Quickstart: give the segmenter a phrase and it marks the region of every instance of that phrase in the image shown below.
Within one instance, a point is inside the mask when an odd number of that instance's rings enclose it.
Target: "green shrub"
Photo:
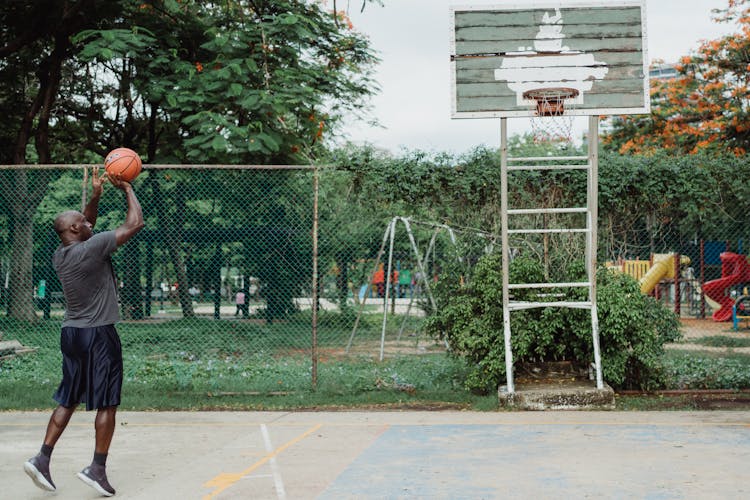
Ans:
[[[465,284],[456,274],[457,270],[447,270],[435,287],[436,298],[439,303],[438,312],[426,320],[426,331],[436,337],[447,337],[453,355],[465,358],[472,368],[468,374],[465,384],[468,389],[480,393],[494,391],[505,379],[505,364],[503,326],[501,257],[498,253],[481,257]],[[597,275],[597,299],[603,374],[606,381],[615,388],[654,389],[663,383],[662,357],[664,344],[680,338],[678,318],[652,298],[641,294],[638,283],[629,276],[614,273],[602,268]],[[571,361],[580,366],[587,366],[594,360],[590,311],[566,308],[538,308],[513,312],[511,316],[512,346],[515,365],[527,362]],[[522,258],[515,258],[510,267],[510,281],[516,283],[545,282],[543,271],[538,263]],[[514,290],[515,300],[536,300],[536,290]],[[586,300],[587,288],[568,291],[569,300]],[[583,282],[585,274],[583,264],[577,264],[575,270],[567,270]],[[550,280],[570,281],[569,277],[550,276]],[[554,293],[564,290],[549,290]]]

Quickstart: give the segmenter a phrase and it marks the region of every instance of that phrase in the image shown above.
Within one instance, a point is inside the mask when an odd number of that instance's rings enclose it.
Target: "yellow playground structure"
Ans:
[[[626,260],[621,263],[608,262],[607,267],[629,275],[638,280],[641,288],[641,292],[645,294],[650,294],[662,279],[675,279],[675,254],[671,253],[665,254],[653,254],[653,260]],[[689,265],[691,261],[688,256],[682,255],[680,258],[680,266],[685,265]]]

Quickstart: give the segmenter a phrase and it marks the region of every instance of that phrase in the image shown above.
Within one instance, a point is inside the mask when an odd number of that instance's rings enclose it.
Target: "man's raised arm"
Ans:
[[[92,179],[92,191],[91,196],[84,209],[83,214],[87,221],[91,223],[92,228],[95,226],[98,214],[98,205],[103,189],[103,184],[107,179],[106,175],[99,177],[99,168],[95,167],[93,170]]]
[[[144,220],[141,206],[130,183],[121,180],[117,177],[110,177],[110,181],[116,187],[122,190],[125,194],[128,208],[125,222],[115,230],[115,233],[117,246],[121,246],[138,233],[144,226]]]

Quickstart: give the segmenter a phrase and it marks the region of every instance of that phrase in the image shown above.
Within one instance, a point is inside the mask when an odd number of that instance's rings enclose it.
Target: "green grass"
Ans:
[[[289,319],[268,324],[262,320],[190,318],[165,321],[153,320],[120,323],[117,327],[122,343],[124,354],[149,357],[168,356],[184,356],[192,358],[220,355],[239,357],[246,357],[259,353],[267,353],[273,355],[295,352],[309,352],[311,345],[310,314],[300,313]],[[24,345],[38,348],[42,351],[49,349],[58,350],[61,319],[53,319],[36,323],[29,323],[0,318],[0,330],[6,339],[17,339]],[[343,349],[348,341],[353,318],[320,314],[317,345],[322,349]],[[361,322],[352,344],[370,344],[380,337],[380,329],[375,327],[375,322],[366,319]],[[390,333],[397,327],[392,323]]]
[[[398,356],[379,362],[363,357],[321,362],[318,366],[318,384],[316,390],[311,389],[311,363],[309,359],[298,357],[275,358],[258,356],[249,360],[230,360],[210,359],[192,360],[163,357],[144,359],[126,356],[122,408],[131,410],[222,409],[280,409],[385,406],[436,408],[493,409],[497,406],[496,397],[472,395],[462,388],[465,366],[462,361],[442,354],[427,354],[420,356]],[[3,363],[0,373],[0,410],[24,410],[50,408],[54,403],[51,398],[59,379],[41,368],[39,357],[26,356]]]
[[[746,354],[704,351],[668,350],[664,358],[664,366],[667,382],[664,388],[677,390],[690,389],[704,390],[709,389],[750,389],[750,355]]]
[[[711,347],[740,348],[750,347],[750,338],[745,338],[720,335],[716,335],[714,336],[710,336],[693,339],[689,342],[696,344]]]
[[[495,399],[472,395],[463,389],[466,367],[462,360],[450,357],[423,339],[424,348],[416,355],[415,339],[405,336],[398,346],[404,353],[388,353],[383,361],[378,361],[381,323],[364,318],[353,340],[350,354],[345,349],[351,332],[352,318],[326,314],[320,315],[318,338],[320,356],[317,368],[317,386],[313,391],[309,315],[302,313],[285,321],[269,324],[259,321],[196,318],[167,321],[124,322],[117,326],[123,346],[124,380],[122,407],[126,409],[169,409],[346,407],[368,405],[411,405],[428,407],[485,408],[498,405]],[[0,329],[7,338],[16,338],[23,344],[37,349],[34,354],[19,356],[0,363],[0,409],[24,409],[47,408],[54,404],[51,397],[60,379],[59,318],[33,325],[0,318]],[[387,334],[392,341],[399,323],[394,321]]]
[[[352,350],[347,353],[345,348],[351,333],[354,317],[326,313],[320,316],[318,335],[320,354],[316,389],[312,388],[312,363],[310,357],[310,314],[300,313],[284,321],[270,324],[252,320],[217,320],[201,318],[123,323],[118,326],[123,345],[125,373],[122,409],[145,410],[274,409],[400,408],[498,410],[497,395],[477,396],[463,389],[468,369],[463,360],[446,355],[441,346],[421,339],[419,355],[416,348],[416,339],[405,334],[400,343],[394,342],[400,322],[390,321],[386,334],[389,344],[384,361],[378,361],[381,335],[379,318],[364,317],[353,340]],[[18,339],[22,344],[36,348],[36,352],[0,362],[0,410],[48,409],[54,406],[51,396],[60,380],[59,319],[31,324],[0,318],[0,328],[5,340]],[[662,389],[750,389],[750,355],[725,352],[668,350],[663,359],[665,381]],[[618,397],[618,409],[688,409],[701,404],[677,396]],[[720,336],[702,339],[703,345],[722,346],[739,339]]]

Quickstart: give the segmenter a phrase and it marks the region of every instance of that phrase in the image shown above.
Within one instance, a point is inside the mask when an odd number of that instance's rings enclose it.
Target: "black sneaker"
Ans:
[[[49,457],[45,456],[40,453],[24,463],[24,470],[38,487],[47,491],[55,491],[56,487],[53,482],[49,470]]]
[[[109,483],[107,479],[105,467],[100,465],[92,464],[77,474],[78,478],[90,486],[103,496],[109,497],[115,495],[115,490]]]

